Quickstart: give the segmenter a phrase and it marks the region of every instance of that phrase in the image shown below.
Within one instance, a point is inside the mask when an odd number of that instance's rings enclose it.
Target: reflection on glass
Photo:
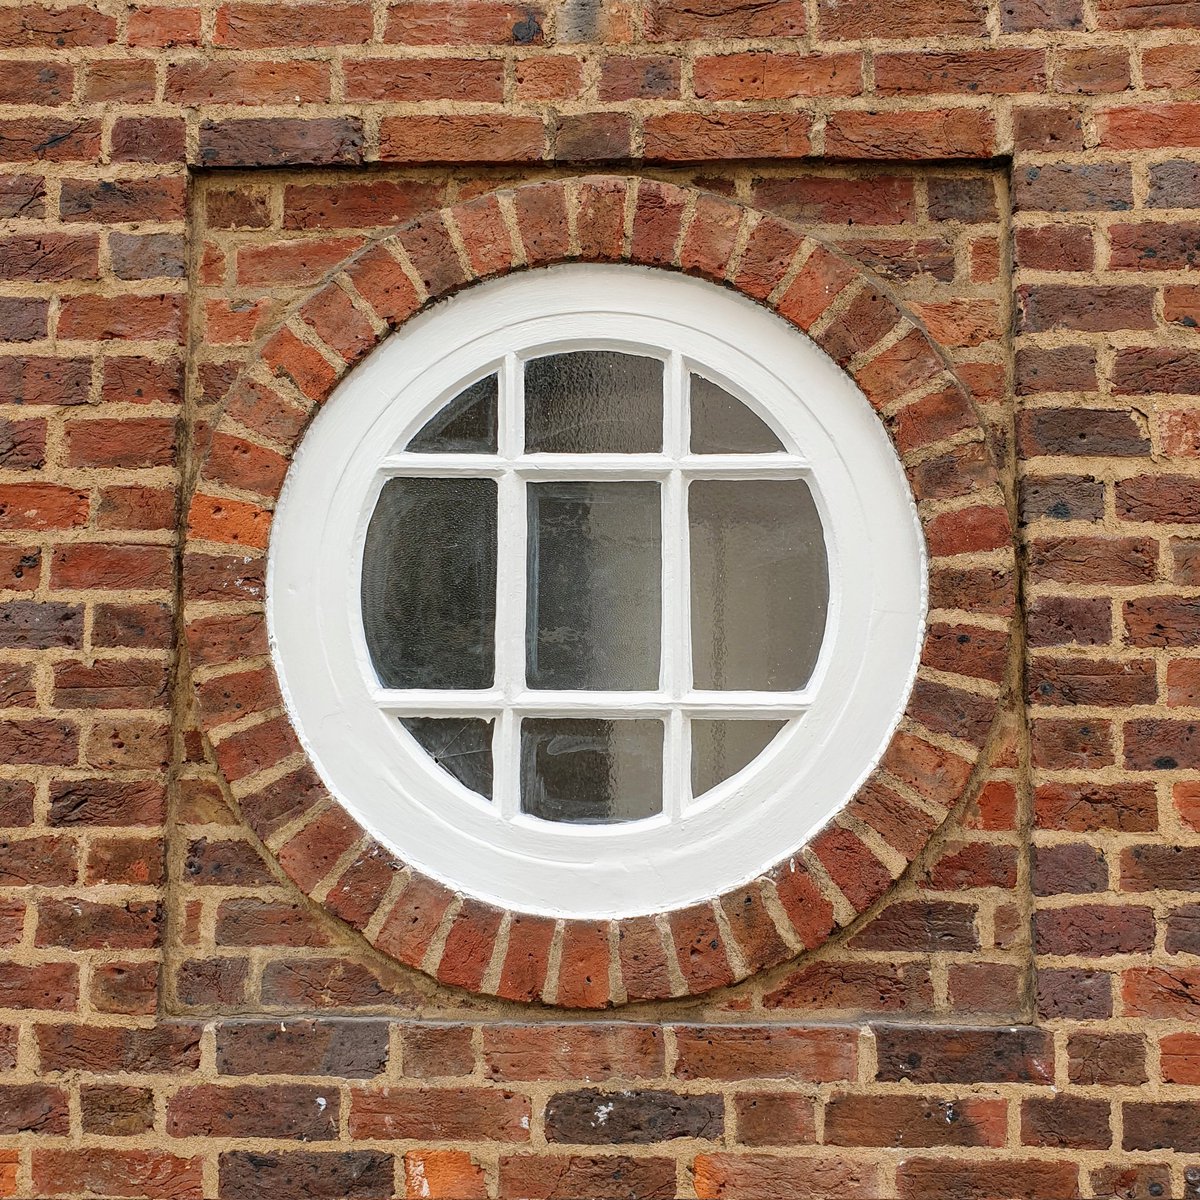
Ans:
[[[662,811],[662,774],[663,724],[656,720],[615,720],[584,718],[526,718],[521,724],[521,811],[546,820],[577,823],[607,823],[637,820]]]
[[[785,725],[785,721],[743,720],[692,720],[691,725],[692,759],[691,771],[693,796],[698,797],[736,773],[755,759]]]
[[[497,453],[497,437],[498,383],[496,374],[492,374],[469,386],[437,412],[410,440],[406,448],[411,451],[427,452]]]
[[[490,800],[492,796],[493,772],[492,745],[492,722],[474,718],[445,718],[411,717],[402,719],[402,723],[437,764],[470,789]]]
[[[692,628],[694,684],[698,689],[788,690],[804,687],[815,667],[824,632],[829,593],[827,560],[820,521],[808,487],[802,480],[699,480],[689,486]]]
[[[635,453],[658,452],[662,450],[663,364],[655,359],[610,351],[576,351],[530,360],[525,367],[526,451],[533,452],[580,453]]]
[[[690,378],[690,398],[691,420],[690,446],[693,453],[760,453],[781,451],[785,448],[772,430],[744,404],[715,383],[694,374]]]
[[[367,646],[381,684],[395,688],[483,688],[493,681],[496,555],[496,483],[489,479],[393,478],[384,485],[367,530],[360,591]]]
[[[654,689],[658,687],[661,602],[661,529],[659,485],[653,482],[538,482],[528,485],[529,538],[528,543],[527,676],[529,687],[565,689]]]

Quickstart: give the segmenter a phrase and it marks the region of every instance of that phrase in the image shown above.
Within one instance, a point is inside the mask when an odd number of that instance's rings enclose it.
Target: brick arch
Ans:
[[[983,427],[967,393],[934,343],[875,276],[793,225],[700,190],[632,178],[598,176],[521,185],[427,213],[353,255],[286,315],[235,384],[216,423],[190,504],[184,557],[185,626],[201,722],[243,816],[294,885],[382,952],[447,984],[510,999],[586,1008],[696,994],[727,985],[815,948],[863,913],[891,887],[970,788],[975,765],[992,732],[1009,672],[1010,631],[997,618],[942,607],[941,593],[979,579],[1003,593],[1013,589],[1013,530]],[[934,590],[920,668],[907,712],[875,772],[806,847],[746,886],[698,905],[653,916],[599,921],[562,920],[498,909],[425,877],[369,836],[325,789],[307,758],[282,706],[268,650],[264,601],[251,560],[265,556],[274,506],[290,459],[311,417],[352,367],[400,324],[439,299],[485,278],[566,261],[627,262],[688,272],[746,293],[809,335],[851,374],[881,417],[905,466],[925,532]]]

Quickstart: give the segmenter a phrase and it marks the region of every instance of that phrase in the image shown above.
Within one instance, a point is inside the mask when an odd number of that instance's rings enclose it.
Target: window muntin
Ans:
[[[748,766],[769,741],[726,726],[744,722],[777,732],[804,708],[827,622],[828,576],[824,536],[801,455],[788,454],[767,425],[718,384],[687,368],[679,353],[658,358],[619,350],[573,349],[543,354],[535,346],[453,397],[381,470],[383,482],[367,531],[362,564],[363,625],[380,707],[398,716],[423,748],[440,727],[426,724],[439,704],[477,713],[475,729],[487,721],[495,750],[472,743],[471,767],[502,815],[588,823],[679,816],[701,793]],[[513,638],[520,612],[496,615],[497,560],[516,556],[523,545],[526,565],[504,602],[524,612],[524,656],[495,646],[505,627]],[[483,429],[473,448],[453,458],[426,459],[463,443],[459,431],[482,397],[505,436]],[[467,787],[466,764],[436,742],[435,760]],[[738,709],[723,712],[725,693],[737,691]],[[714,455],[703,459],[688,448],[700,442]],[[730,453],[736,443],[765,449]],[[497,779],[495,761],[510,773]]]
[[[925,547],[903,471],[877,417],[850,379],[806,338],[749,300],[700,281],[644,268],[573,265],[531,272],[475,288],[417,318],[380,346],[336,391],[303,440],[277,507],[270,551],[268,612],[276,661],[293,721],[326,784],[356,818],[414,867],[468,893],[517,909],[578,917],[631,915],[682,906],[736,887],[794,851],[849,798],[880,755],[908,698],[924,627]],[[497,375],[497,397],[515,361],[578,349],[619,351],[678,365],[674,378],[698,373],[735,397],[783,448],[766,450],[752,420],[746,451],[801,459],[828,552],[830,601],[824,641],[798,717],[793,692],[783,713],[746,708],[742,691],[722,691],[714,719],[737,716],[747,736],[721,745],[696,721],[702,756],[664,767],[663,812],[637,819],[542,820],[465,783],[436,763],[456,760],[450,727],[432,724],[459,718],[469,760],[489,733],[499,748],[493,782],[518,776],[511,758],[525,752],[512,709],[487,713],[452,696],[415,714],[382,706],[363,632],[360,602],[362,551],[381,490],[413,440],[466,385]],[[591,720],[594,725],[560,731],[596,764],[611,742],[612,773],[628,776],[611,725],[652,713],[657,699],[629,691],[566,716],[538,705],[539,690],[529,688],[532,719]],[[526,654],[525,607],[505,600],[525,586],[526,547],[496,556],[497,667],[502,680]],[[454,450],[425,452],[429,477],[479,476],[477,460],[466,471]],[[672,490],[677,537],[663,539],[663,579],[674,571],[668,547],[688,545],[681,485]],[[721,772],[728,776],[675,814],[672,799],[692,790],[671,772],[706,782]],[[687,445],[686,456],[722,471],[728,464],[719,446]],[[590,451],[597,483],[613,479],[609,454]],[[745,772],[730,764],[754,752],[752,720],[766,746]],[[663,406],[664,436],[683,446],[670,403]],[[497,452],[518,439],[497,412]],[[468,431],[475,444],[489,440],[488,420],[476,418]],[[686,606],[664,606],[664,625],[684,620]],[[568,761],[544,788],[552,802]],[[646,463],[645,477],[673,469],[671,463]],[[434,757],[423,747],[442,736]],[[772,738],[771,721],[788,721]]]

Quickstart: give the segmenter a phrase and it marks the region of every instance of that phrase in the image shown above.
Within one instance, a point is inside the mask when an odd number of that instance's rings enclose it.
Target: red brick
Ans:
[[[182,118],[168,117],[119,118],[114,124],[111,136],[113,160],[119,162],[129,162],[174,164],[183,160],[185,153],[185,123]]]
[[[386,954],[412,965],[419,965],[452,899],[452,893],[439,884],[415,873],[410,879],[388,915],[374,940],[376,946]]]
[[[335,1089],[295,1084],[275,1084],[268,1087],[246,1085],[234,1086],[199,1085],[182,1088],[172,1096],[167,1109],[167,1135],[174,1137],[256,1137],[291,1140],[322,1141],[337,1137],[339,1097]]]
[[[1161,1038],[1159,1045],[1163,1082],[1187,1085],[1196,1085],[1200,1080],[1200,1035],[1189,1033],[1176,1033]]]
[[[1060,92],[1093,95],[1124,91],[1130,86],[1130,66],[1128,53],[1123,47],[1105,47],[1070,50],[1063,55],[1054,73],[1054,87]],[[1148,86],[1159,86],[1151,81],[1153,72],[1148,61],[1149,56],[1158,53],[1152,49],[1143,59],[1143,76]]]
[[[1028,333],[1062,329],[1095,332],[1148,329],[1154,326],[1152,289],[1140,286],[1043,284],[1022,286],[1018,291],[1021,304],[1021,328]]]
[[[1169,147],[1192,147],[1200,145],[1200,103],[1180,101],[1101,109],[1096,116],[1101,147],[1112,150],[1161,149]]]
[[[992,115],[985,110],[964,108],[914,112],[870,112],[850,110],[831,113],[827,121],[825,147],[826,155],[876,159],[971,158],[989,157],[995,150],[995,130]]]
[[[258,104],[290,104],[299,101],[313,103],[328,100],[330,93],[329,67],[325,63],[299,61],[277,62],[256,60],[252,62],[226,61],[215,62],[189,61],[168,65],[165,95],[167,99],[188,106],[211,104],[253,105]]]
[[[537,4],[512,4],[497,0],[483,0],[464,6],[454,0],[403,0],[390,8],[385,41],[411,45],[483,45],[531,44],[541,40],[542,32],[540,22],[543,12],[542,6]]]
[[[609,112],[597,112],[567,115],[560,118],[553,135],[552,156],[556,161],[588,163],[627,159],[632,156],[633,126],[631,118],[624,114]]]
[[[897,1170],[897,1195],[904,1198],[919,1197],[923,1200],[960,1200],[964,1196],[1003,1195],[1014,1200],[1041,1200],[1045,1197],[1078,1195],[1078,1168],[1073,1161],[990,1159],[985,1163],[948,1159],[912,1158],[901,1163]]]
[[[473,1030],[468,1025],[425,1025],[415,1023],[404,1028],[403,1045],[403,1068],[406,1077],[428,1078],[470,1075],[474,1067]]]
[[[309,912],[295,903],[248,898],[224,900],[218,909],[215,938],[218,946],[262,946],[321,947],[328,944],[326,933]],[[261,864],[256,864],[264,877],[260,880],[248,879],[247,883],[261,885],[270,881],[270,875]],[[237,876],[230,872],[226,877],[213,879],[214,883],[238,884]],[[201,878],[197,882],[209,882]]]
[[[437,205],[444,191],[439,184],[420,180],[380,180],[369,183],[309,184],[292,184],[285,187],[283,197],[283,228],[303,230],[356,229],[393,226],[408,220]]]
[[[501,59],[451,59],[405,58],[352,60],[345,63],[346,95],[350,101],[392,101],[413,102],[448,99],[476,102],[498,102],[503,99],[504,65]]]
[[[33,162],[96,161],[100,152],[100,125],[97,120],[83,119],[67,120],[46,117],[0,120],[0,162],[28,163]],[[4,13],[15,12],[19,10],[8,8]]]
[[[673,990],[662,932],[652,917],[622,919],[618,926],[618,954],[622,981],[629,1000],[663,999],[671,995]]]
[[[833,1145],[917,1148],[944,1146],[999,1147],[1005,1144],[1008,1105],[1005,1100],[973,1097],[950,1101],[901,1096],[871,1096],[842,1094],[831,1097],[825,1108],[825,1142]]]
[[[85,79],[82,95],[87,102],[98,103],[117,101],[136,103],[153,101],[155,94],[155,64],[152,58],[98,60],[89,65]]]
[[[419,993],[397,977],[385,977],[361,963],[342,958],[305,956],[286,958],[268,963],[264,969],[260,988],[263,1004],[293,1012],[299,1009],[337,1009],[376,1008],[386,1005],[412,1006],[418,1002]]]
[[[63,304],[58,327],[60,337],[96,340],[115,339],[178,340],[182,329],[182,310],[181,297],[173,295],[159,296],[117,296],[84,295],[67,298]]]
[[[116,19],[110,15],[99,12],[88,6],[71,6],[53,9],[33,4],[5,10],[0,20],[0,47],[7,49],[26,49],[33,48],[62,49],[105,46],[116,40]]]
[[[812,1143],[815,1139],[814,1100],[789,1093],[752,1092],[736,1095],[735,1102],[737,1125],[737,1142],[749,1146],[774,1146]]]
[[[36,1149],[33,1153],[33,1186],[41,1194],[49,1196],[77,1194],[81,1191],[113,1195],[138,1195],[165,1200],[198,1200],[202,1195],[202,1158],[183,1158],[160,1150],[116,1150],[91,1147],[87,1149]]]
[[[98,254],[98,239],[95,234],[75,235],[44,233],[35,235],[8,236],[0,239],[0,279],[25,281],[31,283],[97,279],[99,275]]]
[[[805,9],[800,0],[772,0],[752,2],[744,0],[651,0],[646,14],[647,34],[652,41],[671,41],[693,38],[795,37],[805,33]]]
[[[675,1161],[660,1157],[628,1157],[616,1155],[504,1155],[500,1160],[500,1194],[525,1197],[529,1200],[550,1200],[570,1196],[620,1196],[622,1200],[645,1197],[649,1200],[667,1200],[675,1194]]]
[[[794,55],[752,51],[740,53],[698,58],[693,69],[693,84],[696,96],[711,100],[754,100],[785,99],[804,96],[857,95],[862,89],[860,56],[852,54],[815,55]]]
[[[635,99],[672,99],[680,96],[680,60],[672,55],[648,55],[635,57],[625,56],[608,56],[600,63],[599,98],[603,101],[619,101]],[[518,67],[518,93],[522,94],[521,67]]]
[[[1072,1033],[1068,1041],[1069,1077],[1072,1083],[1090,1085],[1111,1084],[1138,1084],[1146,1082],[1145,1047],[1142,1037],[1138,1034],[1093,1032]]]
[[[66,64],[61,65],[48,61],[11,61],[7,62],[5,78],[0,83],[0,100],[4,103],[20,103],[53,107],[69,102],[71,98],[74,84],[74,70]]]
[[[743,157],[764,158],[804,158],[810,151],[811,117],[804,113],[787,113],[722,111],[709,113],[673,113],[650,116],[645,121],[645,158],[650,161],[697,162]]]
[[[916,964],[895,965],[868,961],[849,962],[816,962],[785,976],[781,982],[764,996],[763,1003],[766,1008],[844,1014],[848,1012],[927,1012],[933,1007],[932,989],[927,968]]]
[[[404,1166],[407,1195],[458,1200],[473,1200],[488,1196],[487,1181],[482,1167],[473,1162],[469,1154],[458,1150],[414,1150],[404,1154]]]
[[[1190,5],[1184,0],[1162,0],[1158,3],[1136,3],[1131,0],[1101,0],[1099,6],[1099,26],[1104,29],[1151,29],[1181,27],[1188,28],[1194,23]]]
[[[483,1026],[481,1055],[486,1077],[497,1082],[533,1080],[566,1080],[599,1081],[615,1077],[660,1077],[664,1069],[664,1035],[660,1027],[649,1024],[611,1023],[583,1023],[561,1024],[543,1022],[528,1024],[489,1024]]]
[[[876,90],[883,94],[910,94],[925,95],[951,92],[988,93],[1038,92],[1045,88],[1045,56],[1041,50],[1015,50],[919,52],[883,54],[875,58]]]
[[[380,161],[395,163],[428,163],[443,162],[512,163],[541,161],[546,133],[540,118],[510,114],[479,114],[475,115],[415,115],[397,118],[384,118],[380,124]]]
[[[516,65],[514,94],[516,98],[529,101],[567,99],[575,98],[583,88],[583,65],[579,59],[569,54],[520,59]],[[601,99],[618,99],[631,97],[606,95],[603,81],[601,87]],[[608,59],[602,66],[603,72],[611,62],[623,62],[632,60]],[[676,93],[678,88],[678,67],[675,63]]]
[[[852,1030],[768,1026],[689,1026],[676,1027],[677,1057],[675,1076],[685,1080],[710,1079],[727,1080],[781,1078],[811,1082],[831,1082],[854,1077],[856,1058],[856,1036]]]
[[[840,1156],[802,1157],[773,1156],[764,1154],[735,1154],[717,1153],[697,1155],[693,1167],[696,1195],[703,1200],[751,1200],[756,1197],[794,1195],[827,1198],[840,1197],[865,1200],[880,1194],[876,1165]]]
[[[727,985],[733,981],[735,976],[728,959],[712,905],[703,904],[672,911],[668,916],[678,963],[689,991],[695,993]]]
[[[1124,1014],[1129,1016],[1194,1022],[1200,1014],[1200,969],[1180,966],[1135,968],[1127,971],[1123,974],[1121,990]]]
[[[85,1133],[112,1136],[132,1136],[149,1131],[154,1125],[154,1092],[148,1088],[117,1085],[86,1085],[80,1088],[83,1129]]]
[[[7,963],[0,964],[0,1003],[3,1007],[44,1011],[72,1011],[78,1003],[78,968],[74,963],[52,962],[29,966]]]
[[[405,1088],[357,1089],[352,1090],[349,1124],[351,1137],[364,1139],[471,1140],[513,1142],[528,1141],[531,1112],[529,1097],[495,1088],[474,1087],[458,1089]]]

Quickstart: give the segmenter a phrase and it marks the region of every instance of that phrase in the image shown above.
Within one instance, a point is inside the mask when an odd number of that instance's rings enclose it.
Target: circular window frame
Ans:
[[[705,993],[813,950],[879,902],[950,814],[975,795],[983,775],[976,764],[1007,752],[1001,702],[1017,686],[1015,552],[1010,504],[990,446],[992,436],[946,355],[878,277],[819,238],[774,216],[696,188],[615,174],[525,182],[428,211],[354,252],[288,309],[253,349],[198,433],[200,463],[188,499],[182,570],[183,626],[198,721],[237,812],[296,889],[386,957],[454,986],[515,1001],[587,1008]],[[745,887],[651,917],[569,922],[502,909],[456,893],[414,869],[363,830],[324,788],[285,712],[269,651],[264,597],[265,551],[284,474],[309,422],[351,369],[393,331],[456,292],[489,278],[568,261],[628,262],[691,274],[742,293],[808,335],[850,375],[884,421],[917,502],[931,567],[928,629],[909,705],[874,774],[798,854],[780,861]]]
[[[564,264],[486,283],[415,319],[381,344],[331,396],[297,449],[276,509],[268,558],[267,609],[273,654],[291,719],[325,784],[364,828],[418,870],[452,888],[503,908],[578,920],[631,917],[688,906],[743,885],[798,849],[842,807],[878,762],[908,701],[924,634],[927,570],[924,540],[904,471],[880,421],[853,381],[810,340],[743,296],[687,276],[623,264]],[[582,347],[646,350],[668,362],[668,381],[691,369],[703,371],[758,408],[793,456],[807,459],[830,562],[830,615],[806,710],[749,767],[676,816],[604,825],[557,824],[518,814],[506,817],[442,772],[374,699],[358,596],[363,538],[382,480],[380,465],[466,384],[508,359]],[[524,554],[518,545],[498,548],[498,556]]]

